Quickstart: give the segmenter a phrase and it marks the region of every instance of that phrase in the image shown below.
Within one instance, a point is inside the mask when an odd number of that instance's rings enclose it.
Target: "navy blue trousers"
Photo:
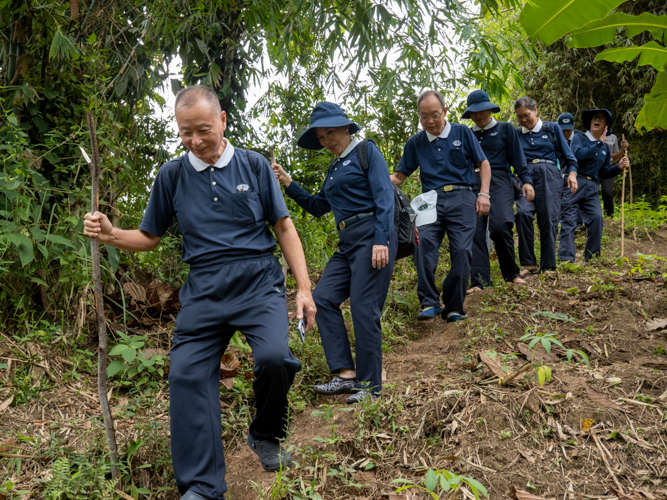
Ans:
[[[287,393],[301,365],[288,348],[288,315],[285,296],[284,279],[279,262],[270,254],[230,259],[200,267],[192,266],[186,283],[178,294],[182,307],[177,319],[170,359],[169,387],[172,460],[177,486],[182,495],[189,489],[202,496],[216,500],[222,499],[226,490],[224,458],[221,433],[220,384],[220,360],[233,334],[238,330],[244,334],[252,350],[255,364],[253,384],[256,414],[248,431],[258,440],[276,440],[285,438],[288,422],[288,406]]]
[[[418,295],[422,307],[441,307],[435,280],[435,274],[439,257],[439,248],[446,234],[448,238],[451,263],[450,269],[443,283],[442,299],[445,307],[441,317],[445,318],[451,312],[464,314],[463,305],[470,275],[470,264],[472,257],[472,243],[478,216],[475,210],[476,196],[471,190],[461,190],[446,192],[440,190],[438,194],[436,222],[418,227],[420,244],[415,254],[415,259],[418,277]]]
[[[392,276],[397,246],[397,236],[395,232],[391,236],[389,248],[390,263],[381,269],[375,269],[371,266],[376,217],[370,217],[340,231],[338,249],[330,259],[313,293],[313,298],[317,308],[316,319],[328,365],[332,373],[338,373],[342,369],[355,369],[347,330],[340,306],[349,297],[355,338],[357,388],[370,390],[379,395],[382,384],[382,332],[380,318]]]
[[[507,169],[493,169],[490,186],[491,208],[488,216],[478,217],[472,247],[471,278],[471,285],[483,288],[491,286],[489,254],[486,238],[486,230],[488,225],[490,237],[494,244],[503,279],[508,282],[519,276],[519,270],[515,257],[513,230],[514,226],[514,194],[512,182]],[[478,193],[482,184],[480,174],[476,173],[476,182],[473,192]]]
[[[612,178],[601,179],[601,193],[602,199],[604,206],[604,211],[607,216],[613,217],[614,213],[614,196],[613,198],[614,185],[616,178],[612,176]]]
[[[534,229],[533,222],[536,215],[540,236],[540,264],[539,269],[543,271],[556,269],[556,242],[561,209],[561,202],[563,178],[557,166],[543,162],[538,164],[529,163],[528,167],[532,178],[535,195],[534,201],[530,202],[523,196],[516,201],[516,225],[519,243],[519,261],[522,266],[537,266],[534,246]]]
[[[577,178],[578,184],[578,191],[573,195],[569,189],[564,189],[562,202],[561,225],[558,258],[562,261],[574,262],[576,257],[575,232],[577,225],[577,211],[581,212],[587,231],[587,238],[585,250],[585,261],[600,253],[603,228],[603,218],[599,193],[600,189],[599,183],[580,176]]]

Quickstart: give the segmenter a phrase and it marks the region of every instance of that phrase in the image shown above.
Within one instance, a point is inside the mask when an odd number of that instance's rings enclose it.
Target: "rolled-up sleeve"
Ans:
[[[295,181],[293,179],[289,186],[285,189],[285,193],[291,198],[300,206],[305,210],[314,216],[319,217],[331,211],[331,207],[324,192],[324,185],[317,195],[313,195],[309,193]]]

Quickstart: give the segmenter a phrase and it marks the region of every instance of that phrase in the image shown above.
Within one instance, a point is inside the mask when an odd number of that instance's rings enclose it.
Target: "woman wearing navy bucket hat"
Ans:
[[[603,229],[604,225],[599,194],[600,188],[600,179],[613,178],[630,165],[627,158],[621,158],[618,163],[612,164],[611,148],[605,142],[613,124],[613,117],[610,111],[602,108],[584,110],[582,114],[582,123],[587,132],[583,134],[576,134],[572,140],[571,149],[578,162],[578,190],[574,193],[564,192],[562,202],[560,240],[558,256],[561,261],[574,262],[576,257],[575,232],[577,225],[577,211],[580,209],[587,232],[587,240],[583,258],[587,260],[600,254]]]
[[[285,192],[305,210],[317,217],[333,211],[339,235],[338,249],[329,261],[313,293],[313,298],[317,307],[316,319],[329,368],[334,377],[331,381],[314,387],[315,392],[328,395],[348,393],[347,403],[355,403],[365,398],[380,395],[382,379],[382,348],[380,319],[391,278],[397,247],[397,236],[394,230],[394,194],[387,165],[379,149],[370,141],[361,141],[351,136],[360,130],[360,126],[350,120],[340,106],[334,103],[323,102],[316,105],[311,114],[309,127],[299,138],[297,144],[304,149],[317,150],[325,148],[336,156],[329,166],[323,185],[317,195],[311,195],[289,176],[279,164],[272,165],[277,178],[285,187]],[[349,297],[354,326],[356,350],[356,366],[353,359],[347,332],[340,306]],[[363,168],[360,159],[366,151],[368,171]]]
[[[510,123],[497,121],[491,115],[500,111],[500,107],[492,103],[487,93],[481,90],[477,90],[468,95],[467,107],[461,118],[472,120],[476,124],[471,128],[491,166],[490,196],[493,201],[489,214],[477,218],[475,234],[473,240],[471,270],[471,288],[466,292],[469,294],[491,286],[489,254],[486,239],[487,225],[491,239],[494,243],[501,272],[505,281],[517,284],[527,284],[519,275],[520,271],[515,259],[513,228],[514,228],[514,191],[511,166],[522,183],[522,192],[529,202],[533,200],[534,194],[531,177],[526,164],[526,160],[516,131]],[[481,186],[481,177],[476,168],[476,183],[473,191],[478,192]]]

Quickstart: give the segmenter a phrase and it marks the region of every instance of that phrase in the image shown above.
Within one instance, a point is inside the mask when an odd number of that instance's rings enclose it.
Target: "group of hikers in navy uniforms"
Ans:
[[[500,111],[483,91],[471,92],[464,116],[476,124],[471,128],[448,121],[445,99],[438,91],[423,91],[416,103],[422,130],[407,141],[399,166],[391,176],[380,149],[373,143],[353,137],[360,129],[336,103],[322,102],[312,110],[309,127],[298,137],[297,146],[311,150],[326,149],[334,155],[318,193],[308,193],[277,162],[271,165],[259,154],[232,146],[223,135],[228,124],[214,89],[191,85],[176,95],[175,113],[180,137],[188,153],[163,165],[158,172],[139,230],[116,229],[102,213],[85,214],[84,234],[127,251],[151,251],[175,220],[183,236],[183,260],[191,269],[179,296],[182,307],[176,320],[169,373],[172,459],[177,486],[184,500],[222,500],[227,492],[219,399],[219,361],[235,331],[243,332],[253,352],[255,411],[246,441],[267,472],[291,466],[292,458],[281,444],[288,430],[288,392],[300,365],[288,346],[289,326],[284,276],[274,253],[277,241],[296,281],[296,319],[303,320],[305,332],[317,324],[332,379],[313,388],[318,394],[346,394],[348,404],[379,397],[382,385],[382,333],[380,320],[397,256],[394,189],[418,169],[423,192],[435,192],[431,219],[418,227],[419,245],[414,255],[417,271],[421,321],[440,316],[449,323],[466,318],[463,306],[466,294],[491,286],[487,229],[497,254],[504,281],[525,285],[525,274],[555,269],[558,221],[561,225],[560,259],[574,260],[574,232],[578,206],[589,233],[585,259],[599,253],[602,228],[600,203],[596,189],[599,178],[612,177],[629,165],[626,158],[612,165],[606,143],[613,119],[607,110],[587,110],[582,118],[589,132],[573,136],[571,150],[559,125],[539,120],[534,100],[523,97],[514,105],[520,128],[490,117]],[[339,242],[313,293],[299,236],[289,215],[279,184],[300,207],[317,217],[333,211]],[[440,246],[446,234],[452,263],[442,286],[442,306],[435,282]],[[340,305],[349,297],[357,356],[353,355]],[[533,246],[533,217],[540,228],[541,257],[538,269]],[[515,261],[513,227],[516,221],[521,269]]]

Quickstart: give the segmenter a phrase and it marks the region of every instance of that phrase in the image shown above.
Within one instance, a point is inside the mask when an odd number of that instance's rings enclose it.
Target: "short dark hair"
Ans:
[[[185,107],[193,105],[200,100],[205,100],[207,104],[211,107],[214,113],[218,114],[222,111],[216,91],[210,87],[199,85],[193,85],[184,88],[177,93],[175,100],[175,110],[181,107]]]
[[[523,96],[516,101],[514,105],[515,110],[519,108],[524,107],[532,111],[536,111],[537,104],[535,100],[527,96]]]
[[[441,104],[443,111],[447,107],[445,98],[441,92],[433,90],[427,90],[422,92],[419,96],[417,100],[417,104],[418,110],[422,101],[426,98],[432,95],[436,96]]]

